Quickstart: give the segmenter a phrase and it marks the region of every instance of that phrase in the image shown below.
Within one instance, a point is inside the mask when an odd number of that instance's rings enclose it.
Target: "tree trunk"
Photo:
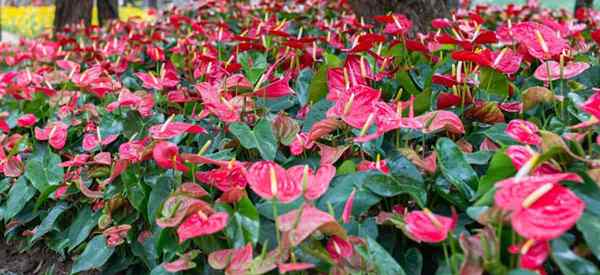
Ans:
[[[576,0],[574,11],[575,11],[579,8],[592,8],[593,6],[593,0]]]
[[[119,18],[118,11],[118,7],[119,5],[118,0],[97,0],[98,17],[98,21],[100,25],[105,25],[108,21],[113,20],[115,20]]]
[[[348,1],[357,15],[363,17],[368,21],[372,22],[371,18],[376,15],[384,15],[390,12],[403,14],[410,18],[414,25],[415,30],[423,32],[429,30],[431,27],[431,21],[436,18],[450,16],[451,9],[457,7],[458,3],[458,0],[350,0]]]
[[[54,27],[55,32],[63,30],[66,25],[83,23],[87,25],[91,25],[93,2],[93,0],[56,0],[55,4],[56,8],[55,10]]]

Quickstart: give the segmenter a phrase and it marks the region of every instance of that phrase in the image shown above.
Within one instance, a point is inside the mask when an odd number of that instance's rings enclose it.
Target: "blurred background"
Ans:
[[[41,33],[52,31],[54,23],[55,10],[58,2],[64,2],[69,3],[69,1],[51,0],[0,0],[0,10],[2,34],[2,41],[16,41],[20,37],[33,37]],[[192,0],[106,0],[114,5],[118,5],[118,11],[113,15],[125,20],[129,18],[136,17],[142,20],[152,20],[152,9],[165,7],[171,4],[179,5],[188,3]],[[539,2],[542,7],[556,8],[554,9],[563,8],[569,10],[573,10],[576,0],[540,0]],[[470,4],[475,5],[483,3],[499,5],[514,4],[526,4],[528,0],[473,0]],[[98,24],[98,9],[99,5],[94,4],[92,14],[92,24]],[[594,6],[596,9],[600,8],[600,1],[595,1]],[[77,4],[86,0],[77,0]],[[92,0],[95,1],[104,1],[102,0]],[[65,4],[68,6],[73,4]]]

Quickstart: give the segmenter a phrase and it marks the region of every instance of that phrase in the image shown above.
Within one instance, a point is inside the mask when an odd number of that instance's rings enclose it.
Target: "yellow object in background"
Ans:
[[[20,36],[29,37],[33,37],[43,32],[52,30],[54,15],[55,6],[22,6],[18,7],[10,6],[1,7],[2,30],[13,33]],[[119,15],[122,20],[126,20],[132,17],[139,17],[145,20],[150,20],[151,16],[148,15],[147,10],[133,7],[119,7]],[[97,24],[97,11],[94,7],[93,14],[93,24]]]

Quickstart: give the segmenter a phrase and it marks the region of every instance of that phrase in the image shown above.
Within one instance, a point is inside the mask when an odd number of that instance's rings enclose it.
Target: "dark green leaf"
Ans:
[[[308,91],[308,99],[309,103],[312,102],[317,102],[322,99],[326,96],[328,92],[327,79],[327,72],[329,68],[326,64],[322,64],[319,68],[317,72],[312,79]]]
[[[35,188],[28,184],[26,179],[22,175],[16,182],[10,190],[8,196],[8,201],[7,199],[4,215],[4,220],[8,221],[18,214],[35,194],[36,193]]]
[[[273,160],[277,152],[278,143],[273,133],[272,126],[269,120],[263,119],[257,123],[255,129],[251,130],[246,124],[238,123],[231,124],[229,128],[232,134],[236,136],[244,148],[249,149],[257,148],[260,153],[262,158],[268,160]]]
[[[368,237],[367,238],[367,244],[368,262],[373,263],[378,274],[387,274],[404,275],[406,274],[403,269],[391,255],[376,241]]]
[[[400,194],[408,194],[415,199],[417,203],[422,207],[425,207],[427,198],[427,192],[422,186],[404,178],[387,176],[387,175],[377,172],[369,172],[367,177],[365,180],[365,187],[374,193],[383,197],[394,197]]]
[[[80,209],[72,224],[69,226],[68,231],[67,237],[69,241],[68,250],[69,252],[79,245],[88,237],[90,233],[96,226],[99,218],[101,214],[101,211],[93,212],[90,206],[86,205]]]
[[[410,274],[422,274],[423,261],[423,257],[419,250],[418,249],[413,247],[407,250],[404,255],[404,260],[401,265],[405,268],[407,273]]]
[[[553,261],[557,264],[564,275],[598,275],[599,273],[597,269],[594,264],[585,259],[580,257],[570,250],[567,242],[564,239],[561,238],[551,241],[552,253],[551,253]]]
[[[366,188],[365,183],[367,182],[368,174],[366,173],[354,173],[341,176],[337,176],[332,181],[329,190],[319,199],[317,204],[319,208],[325,211],[329,211],[328,204],[332,206],[336,216],[341,216],[345,204],[349,196],[354,188],[356,191],[352,211],[353,215],[359,215],[367,210],[372,206],[378,203],[382,199]]]
[[[60,202],[55,206],[51,209],[47,216],[42,220],[41,224],[37,227],[33,236],[32,237],[31,242],[34,242],[52,230],[56,221],[62,213],[70,207],[66,202]]]
[[[47,152],[47,148],[38,146],[35,150],[46,151],[46,152],[35,152],[35,156],[30,159],[26,162],[26,168],[25,175],[37,190],[43,193],[51,186],[58,185],[63,182],[63,168],[59,166],[61,160],[59,156],[51,152]]]
[[[161,206],[168,196],[170,195],[172,183],[172,179],[166,176],[161,176],[156,180],[156,184],[152,186],[152,190],[149,197],[148,204],[148,219],[153,223],[156,219]]]
[[[583,235],[587,245],[596,257],[598,259],[600,259],[600,216],[598,216],[586,211],[578,221],[577,224],[577,228],[581,231]]]
[[[477,197],[481,196],[490,190],[497,181],[508,178],[516,173],[514,166],[510,158],[506,154],[503,150],[499,150],[493,156],[485,175],[480,179],[480,183],[479,187],[477,191]]]
[[[106,238],[102,235],[98,235],[91,240],[87,245],[85,249],[82,254],[78,257],[73,265],[71,272],[72,274],[93,269],[97,269],[103,266],[114,252],[114,247],[107,247]]]
[[[309,87],[311,83],[311,79],[313,79],[313,71],[309,68],[301,70],[294,84],[294,89],[297,94],[298,100],[301,106],[303,106],[309,103]]]
[[[436,148],[438,156],[438,164],[444,176],[454,187],[458,189],[465,198],[470,199],[474,196],[474,190],[478,188],[478,180],[477,175],[473,169],[468,163],[463,153],[457,145],[451,140],[447,138],[442,138],[437,141]]]
[[[516,269],[509,272],[508,275],[538,275],[538,273],[523,269]]]
[[[503,97],[503,98],[508,96],[509,86],[509,82],[505,74],[499,72],[491,68],[487,68],[483,67],[485,68],[481,68],[481,82],[479,87],[485,91],[485,92]]]

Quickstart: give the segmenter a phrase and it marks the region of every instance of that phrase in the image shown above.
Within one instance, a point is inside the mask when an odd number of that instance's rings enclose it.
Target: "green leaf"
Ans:
[[[458,189],[465,198],[470,199],[474,196],[474,190],[478,188],[478,178],[476,173],[468,163],[463,153],[457,145],[451,140],[447,138],[442,138],[437,141],[436,149],[438,156],[438,163],[443,175],[452,185]]]
[[[406,71],[401,71],[396,74],[396,77],[399,81],[401,86],[411,95],[416,95],[420,92],[415,85],[410,77],[409,73]]]
[[[71,274],[75,274],[75,273],[89,270],[93,269],[97,269],[103,266],[114,252],[114,247],[108,247],[106,243],[106,238],[102,235],[98,235],[91,240],[87,245],[85,249],[82,254],[78,257],[72,267]]]
[[[598,259],[600,259],[600,216],[598,216],[586,211],[578,221],[577,223],[577,227],[582,233],[587,245],[596,257]]]
[[[479,187],[477,191],[477,197],[479,197],[486,193],[493,187],[496,182],[507,178],[517,173],[511,160],[506,154],[504,150],[498,150],[493,156],[485,175],[481,177]]]
[[[159,265],[157,266],[151,270],[150,275],[165,275],[174,274],[165,270],[163,266],[161,265]]]
[[[406,274],[403,269],[391,255],[376,241],[371,238],[367,237],[367,262],[370,262],[374,264],[376,270],[376,274],[387,274],[404,275]]]
[[[258,241],[260,229],[259,215],[257,210],[248,197],[244,196],[237,204],[237,211],[234,215],[234,218],[241,228],[243,232],[244,238],[246,241],[250,241],[255,245]]]
[[[598,275],[599,273],[597,269],[594,264],[589,261],[585,259],[580,257],[570,250],[567,242],[564,239],[560,238],[552,241],[551,245],[552,249],[552,258],[556,264],[557,264],[564,275]]]
[[[308,93],[308,102],[316,102],[322,99],[326,96],[328,92],[328,88],[327,83],[328,81],[327,76],[327,72],[329,68],[326,64],[322,64],[319,68],[317,72],[312,79],[309,86]]]
[[[245,75],[252,84],[256,84],[259,79],[266,70],[268,65],[265,54],[259,53],[255,53],[245,52],[237,55],[238,61],[241,65],[244,71]]]
[[[324,211],[330,211],[328,206],[330,203],[338,218],[342,214],[344,206],[349,196],[354,188],[356,191],[352,211],[353,215],[359,215],[366,211],[371,207],[379,202],[381,198],[370,191],[365,185],[368,178],[368,173],[354,173],[341,176],[338,176],[333,179],[330,185],[329,191],[324,194],[318,201],[317,206]]]
[[[419,250],[418,249],[413,247],[409,249],[405,252],[404,257],[402,264],[408,273],[409,274],[422,274],[423,261],[423,257]]]
[[[294,90],[297,94],[298,100],[301,106],[303,106],[309,103],[309,89],[311,81],[314,75],[313,71],[309,68],[301,70],[294,84]]]
[[[8,200],[6,201],[6,205],[4,215],[4,220],[8,221],[21,212],[27,203],[35,194],[35,188],[28,184],[25,177],[20,177],[10,190],[8,193]]]
[[[51,186],[59,185],[63,181],[64,177],[63,167],[58,166],[61,162],[60,156],[48,151],[47,147],[37,146],[33,157],[26,162],[26,168],[25,175],[36,189],[42,193],[43,193]]]
[[[80,209],[75,219],[68,229],[67,237],[69,241],[68,246],[68,251],[72,251],[76,247],[82,243],[89,235],[92,230],[96,227],[98,220],[101,214],[101,211],[93,212],[90,206],[86,205]]]
[[[173,179],[166,176],[161,176],[156,180],[156,184],[152,186],[152,190],[149,197],[147,208],[148,214],[148,218],[150,222],[154,223],[156,219],[161,206],[168,196],[170,195]]]
[[[135,173],[131,168],[121,174],[121,180],[125,185],[126,192],[126,196],[131,204],[137,211],[142,212],[146,208],[145,205],[147,197],[147,192],[143,185],[139,174]]]
[[[516,269],[509,272],[508,275],[538,275],[538,273],[523,269]]]
[[[334,104],[326,99],[322,99],[311,106],[310,110],[304,121],[302,129],[303,132],[308,132],[315,123],[325,119],[326,111]]]
[[[16,182],[10,190],[8,195],[8,199],[6,203],[5,211],[3,217],[6,222],[11,219],[19,213],[31,199],[35,195],[36,191],[35,188],[28,184],[26,179],[22,175]]]
[[[244,148],[251,149],[257,148],[262,158],[266,160],[273,160],[277,152],[278,143],[273,133],[272,126],[269,120],[263,119],[257,123],[253,131],[246,124],[238,123],[234,123],[228,127],[232,134],[236,136]]]
[[[509,83],[508,78],[504,74],[497,71],[491,68],[483,67],[481,70],[481,82],[479,86],[481,89],[488,93],[500,96],[501,97],[508,97],[509,93]]]
[[[56,221],[62,213],[71,207],[65,202],[60,202],[55,206],[51,209],[47,216],[42,220],[41,224],[37,227],[33,236],[31,240],[32,243],[39,239],[52,230]]]
[[[404,178],[387,176],[387,175],[377,172],[369,172],[365,182],[365,187],[374,193],[383,197],[394,197],[400,194],[407,194],[414,198],[419,206],[424,207],[426,206],[427,194],[426,190],[422,186]]]

